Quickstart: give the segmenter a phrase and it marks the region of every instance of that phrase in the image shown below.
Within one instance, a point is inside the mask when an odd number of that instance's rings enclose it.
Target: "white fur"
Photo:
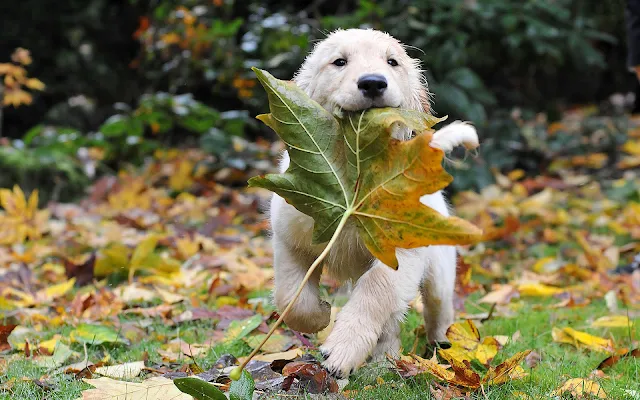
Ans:
[[[371,355],[376,359],[399,352],[400,325],[410,302],[420,290],[423,298],[426,329],[429,342],[446,340],[445,333],[454,318],[453,297],[456,269],[456,249],[451,246],[432,246],[409,250],[397,249],[399,269],[393,270],[372,257],[361,241],[354,226],[347,225],[330,251],[325,264],[328,273],[343,281],[356,281],[352,295],[337,317],[335,326],[320,349],[327,357],[324,364],[331,371],[346,376],[358,367]],[[402,107],[420,110],[428,109],[428,91],[417,61],[410,58],[398,41],[385,33],[372,30],[351,29],[334,32],[316,46],[294,78],[295,82],[326,109],[360,110],[376,106]],[[290,205],[277,195],[273,195],[270,210],[273,235],[275,279],[274,299],[279,310],[283,310],[291,299],[308,268],[327,244],[311,245],[313,220]],[[330,323],[330,305],[320,299],[318,286],[321,272],[319,267],[285,321],[291,329],[314,334]],[[454,123],[434,134],[433,146],[448,151],[461,143],[477,143],[475,129],[468,124]],[[383,74],[389,84],[383,97],[368,100],[357,88],[358,76],[367,73]],[[441,192],[421,197],[421,202],[445,215],[449,215],[448,206]],[[280,167],[282,173],[289,167],[289,157],[285,151]],[[347,58],[347,65],[339,68],[331,63],[337,58]],[[394,67],[386,63],[391,56],[400,64]]]
[[[449,152],[454,148],[462,144],[468,149],[476,149],[479,145],[479,140],[475,128],[466,122],[456,121],[434,133],[430,145],[432,148],[439,148],[445,152]]]

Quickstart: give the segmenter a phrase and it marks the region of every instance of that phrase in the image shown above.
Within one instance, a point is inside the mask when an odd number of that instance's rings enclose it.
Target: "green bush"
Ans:
[[[421,58],[433,93],[436,113],[475,121],[483,140],[482,159],[469,158],[459,167],[470,172],[456,181],[457,188],[482,187],[492,180],[491,168],[521,167],[534,171],[545,161],[538,150],[520,151],[512,143],[527,143],[523,128],[510,117],[512,107],[547,112],[551,119],[557,119],[564,104],[580,101],[599,101],[628,83],[625,64],[623,13],[624,1],[586,2],[579,0],[481,0],[379,1],[267,2],[228,0],[176,0],[109,2],[102,0],[75,1],[48,9],[28,0],[0,15],[0,37],[7,54],[19,45],[33,50],[33,73],[48,85],[31,108],[5,109],[4,134],[18,139],[26,129],[24,121],[37,125],[23,137],[24,148],[3,149],[1,164],[13,171],[4,174],[5,186],[24,176],[5,153],[24,153],[33,169],[38,157],[43,157],[42,170],[53,166],[52,156],[67,160],[59,178],[81,181],[69,171],[76,171],[87,179],[87,162],[96,161],[97,174],[118,167],[121,162],[141,163],[155,148],[178,145],[197,145],[214,155],[219,166],[242,159],[233,148],[242,137],[251,140],[271,133],[250,117],[266,110],[266,96],[256,85],[251,66],[267,69],[279,78],[291,78],[315,41],[334,28],[369,27],[386,30],[405,43],[412,56]],[[53,33],[44,36],[35,27],[46,22]]]

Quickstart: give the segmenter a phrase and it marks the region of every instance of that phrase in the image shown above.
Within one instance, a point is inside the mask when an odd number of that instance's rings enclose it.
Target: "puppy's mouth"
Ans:
[[[385,100],[379,99],[370,100],[368,99],[364,99],[356,104],[337,104],[344,110],[353,112],[362,111],[370,109],[381,108],[400,108],[400,104],[391,104]]]

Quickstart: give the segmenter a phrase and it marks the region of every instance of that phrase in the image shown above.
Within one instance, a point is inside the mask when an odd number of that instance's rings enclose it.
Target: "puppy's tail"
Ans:
[[[447,153],[459,145],[464,145],[466,149],[476,149],[479,145],[479,139],[475,128],[467,122],[455,121],[454,122],[439,130],[434,133],[430,143],[431,147],[440,149]]]

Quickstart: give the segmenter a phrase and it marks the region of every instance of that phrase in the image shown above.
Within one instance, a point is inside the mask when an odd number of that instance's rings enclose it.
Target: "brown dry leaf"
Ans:
[[[335,393],[339,390],[336,380],[317,362],[295,361],[285,365],[281,373],[286,377],[293,377],[298,379],[307,392],[315,394],[328,392]]]
[[[631,357],[632,358],[640,358],[640,348],[638,348],[619,355],[613,355],[608,357],[604,360],[597,366],[596,370],[600,370],[611,367],[616,364],[622,359]]]
[[[571,344],[580,349],[585,348],[591,350],[608,353],[615,353],[615,347],[612,340],[603,338],[579,331],[569,327],[562,328],[562,329],[554,327],[552,330],[552,337],[555,342]]]
[[[490,385],[499,385],[511,380],[515,380],[523,378],[526,374],[520,364],[531,352],[531,349],[518,353],[503,362],[496,367],[490,367],[482,380],[482,384],[486,383]]]
[[[451,371],[445,371],[448,373],[443,376],[436,375],[434,372],[439,372],[442,370],[428,371],[435,376],[445,380],[451,384],[463,387],[467,387],[475,390],[481,386],[482,382],[480,375],[473,370],[468,360],[460,360],[443,355],[446,361],[450,363],[451,367]],[[444,378],[448,376],[448,379]]]
[[[83,379],[84,382],[94,386],[94,389],[89,389],[82,392],[82,396],[76,400],[137,400],[141,399],[148,400],[193,400],[192,396],[183,393],[174,385],[172,380],[164,377],[154,377],[139,383],[135,382],[120,381],[105,377],[95,379]]]
[[[435,400],[454,400],[469,399],[462,390],[456,387],[452,386],[443,386],[437,382],[433,382],[429,387],[431,395]]]
[[[529,368],[535,368],[538,364],[541,361],[542,357],[539,353],[534,350],[529,353],[525,358],[525,362]]]
[[[571,394],[575,399],[592,398],[608,399],[607,398],[606,394],[599,384],[593,381],[581,378],[573,378],[568,380],[559,388],[551,394],[555,396],[562,396],[566,394]]]
[[[512,298],[520,296],[515,287],[511,285],[502,285],[495,289],[477,301],[480,303],[499,304],[508,304]]]
[[[7,325],[0,325],[0,351],[2,351],[7,350],[11,348],[11,346],[8,341],[8,338],[11,333],[17,326],[18,325],[13,324],[9,324]]]
[[[499,342],[493,337],[485,337],[481,342],[479,332],[471,319],[466,321],[453,324],[447,331],[446,335],[452,345],[450,349],[438,351],[444,357],[470,361],[475,359],[481,363],[486,365],[494,358],[501,346]]]

